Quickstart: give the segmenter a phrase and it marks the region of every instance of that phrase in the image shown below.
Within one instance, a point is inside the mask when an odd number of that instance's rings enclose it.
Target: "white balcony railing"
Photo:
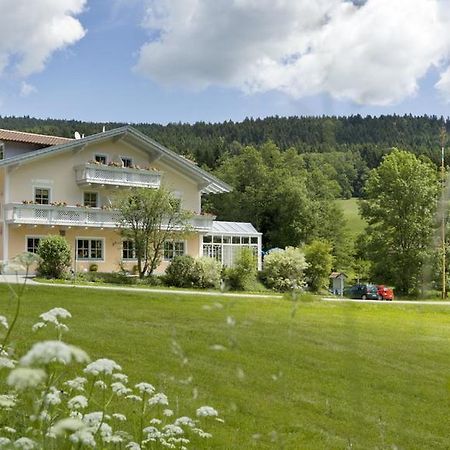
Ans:
[[[59,226],[72,226],[106,228],[114,228],[118,227],[120,217],[118,212],[114,210],[104,210],[100,208],[89,208],[70,206],[60,206],[33,204],[17,204],[11,203],[4,206],[5,222],[12,224],[19,224]],[[212,227],[215,216],[194,215],[189,222],[193,229],[200,232],[208,232]]]
[[[76,178],[76,182],[80,185],[84,186],[93,184],[98,185],[118,186],[137,187],[160,188],[161,174],[152,170],[138,169],[90,164],[75,166]]]

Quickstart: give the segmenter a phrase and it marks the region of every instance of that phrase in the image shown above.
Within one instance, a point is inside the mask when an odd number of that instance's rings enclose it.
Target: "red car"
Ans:
[[[378,297],[380,300],[384,300],[391,301],[394,299],[394,293],[392,288],[387,287],[383,285],[377,285],[377,291]]]

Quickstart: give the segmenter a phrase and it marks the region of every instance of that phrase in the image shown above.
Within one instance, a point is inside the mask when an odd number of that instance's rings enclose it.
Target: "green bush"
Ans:
[[[39,276],[42,276],[48,278],[63,278],[71,264],[71,250],[66,240],[62,236],[51,235],[41,240],[38,247],[37,253],[42,259],[38,266],[37,272]]]
[[[204,288],[219,288],[221,281],[221,272],[222,268],[220,263],[213,258],[207,257],[201,257],[195,260],[193,272],[193,282],[195,287]]]
[[[94,264],[96,263],[92,264],[89,267],[89,271],[92,272],[98,272],[98,264]]]
[[[83,281],[102,283],[117,284],[128,285],[132,285],[137,283],[137,278],[128,276],[126,274],[119,272],[114,272],[110,273],[106,272],[87,272],[83,273],[79,273],[76,280]]]
[[[304,247],[305,256],[305,260],[308,266],[305,270],[306,281],[309,289],[313,292],[317,292],[328,287],[329,281],[329,276],[333,265],[332,246],[327,242],[315,240]]]
[[[299,248],[287,247],[285,250],[271,253],[264,258],[264,279],[267,287],[280,291],[285,291],[293,289],[298,289],[304,287],[305,283],[304,276],[304,272],[307,266],[304,254]]]
[[[194,258],[188,255],[184,255],[182,256],[177,256],[173,259],[169,265],[166,270],[165,281],[167,285],[177,287],[193,287],[195,280],[195,262]]]
[[[250,290],[254,289],[257,282],[257,263],[256,259],[251,248],[242,248],[239,253],[236,259],[233,267],[225,269],[224,278],[229,288],[233,290]]]

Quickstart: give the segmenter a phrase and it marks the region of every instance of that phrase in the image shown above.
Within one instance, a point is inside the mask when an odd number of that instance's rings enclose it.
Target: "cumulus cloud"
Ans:
[[[296,98],[322,93],[361,104],[384,105],[392,104],[416,93],[419,80],[433,67],[442,72],[442,78],[436,87],[450,94],[450,72],[445,66],[450,54],[450,38],[447,31],[450,25],[448,0],[182,0],[148,0],[144,25],[151,33],[151,38],[140,50],[136,71],[160,83],[202,89],[212,85],[235,87],[247,93],[263,92],[277,90]]]
[[[75,43],[86,35],[82,25],[75,17],[82,12],[87,0],[0,0],[0,74],[10,69],[22,77],[26,77],[33,73],[43,70],[47,61],[54,52]]]

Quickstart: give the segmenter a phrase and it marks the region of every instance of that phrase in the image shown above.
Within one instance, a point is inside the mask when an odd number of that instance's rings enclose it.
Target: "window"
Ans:
[[[84,206],[91,207],[97,207],[98,205],[98,193],[94,192],[84,192],[84,198],[83,196],[84,202]]]
[[[126,157],[121,157],[123,167],[128,167],[128,168],[132,166],[132,158]]]
[[[183,241],[165,241],[164,244],[164,260],[168,260],[169,261],[173,259],[173,258],[177,256],[181,256],[185,254],[185,242]]]
[[[27,237],[26,240],[26,251],[32,253],[36,254],[40,241],[41,238],[37,237]]]
[[[134,244],[135,243],[131,240],[125,240],[123,241],[122,252],[122,258],[125,259],[136,259]]]
[[[77,259],[94,260],[103,260],[103,239],[77,239],[76,248]]]
[[[94,157],[95,161],[101,164],[107,164],[107,157],[106,155],[96,154]]]
[[[34,199],[35,203],[48,205],[50,201],[50,189],[46,188],[35,188],[35,194]]]

